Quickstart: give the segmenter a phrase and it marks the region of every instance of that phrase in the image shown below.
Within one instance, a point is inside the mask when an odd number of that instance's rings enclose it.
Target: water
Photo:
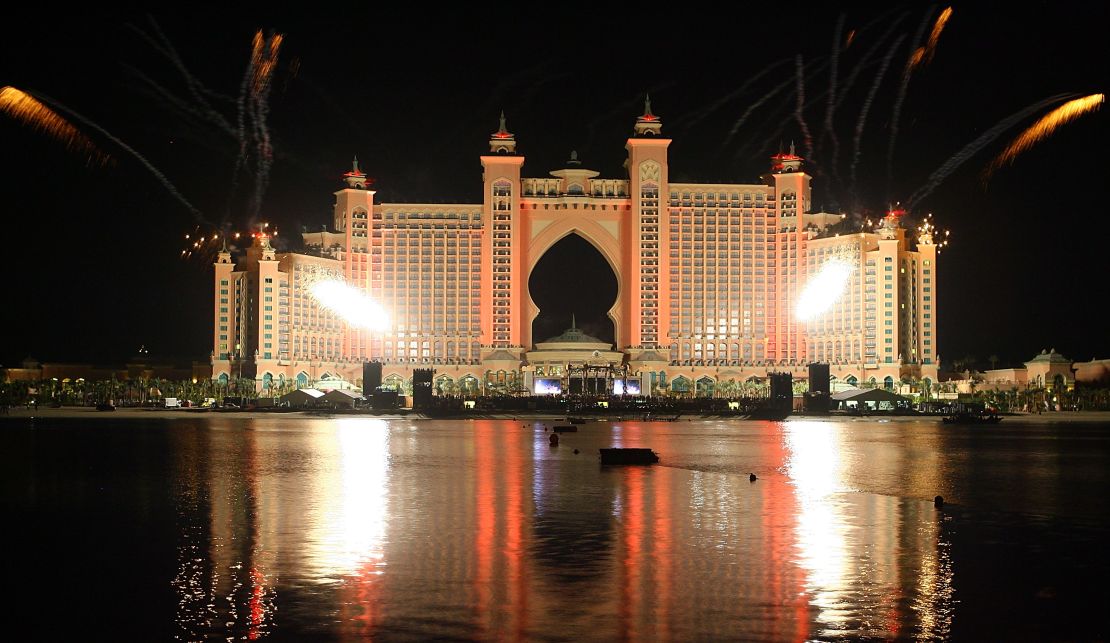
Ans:
[[[623,423],[582,425],[553,449],[540,421],[423,421],[279,416],[253,419],[208,415],[190,419],[12,419],[1,422],[3,486],[9,625],[38,639],[89,639],[95,634],[122,640],[204,639],[563,640],[1105,640],[1110,524],[1110,426],[1004,423],[995,427],[952,427],[933,422],[840,421]],[[661,455],[661,464],[649,467],[601,467],[596,452],[602,446],[649,446]],[[932,505],[938,493],[947,501],[941,512]]]

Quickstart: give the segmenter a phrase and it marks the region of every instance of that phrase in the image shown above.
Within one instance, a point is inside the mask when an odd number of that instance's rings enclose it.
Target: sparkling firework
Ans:
[[[992,142],[1004,132],[1037,111],[1065,99],[1072,98],[1072,93],[1051,97],[1027,107],[1005,118],[971,142],[949,159],[930,175],[925,184],[918,188],[907,201],[907,209],[911,209],[929,194],[954,171],[984,147]]]
[[[349,326],[379,332],[387,330],[389,326],[389,317],[382,306],[366,295],[364,291],[339,279],[322,279],[309,285],[309,292],[321,307],[331,310],[345,320]]]
[[[1037,121],[1020,135],[988,165],[984,173],[984,178],[988,178],[1004,164],[1012,164],[1018,156],[1049,136],[1061,126],[1085,114],[1100,108],[1104,101],[1104,94],[1095,94],[1071,100],[1053,110]]]
[[[98,149],[93,142],[70,123],[34,97],[14,87],[6,86],[0,89],[0,111],[6,112],[12,118],[49,135],[63,144],[69,149],[87,156],[91,160],[104,164],[109,160],[109,156]]]
[[[796,316],[799,321],[809,321],[816,318],[831,308],[842,295],[855,267],[842,260],[834,259],[825,263],[814,277],[810,279],[799,298],[796,307]]]
[[[931,62],[942,32],[953,12],[952,7],[946,7],[938,17],[934,25],[924,49],[923,56],[926,62]]]

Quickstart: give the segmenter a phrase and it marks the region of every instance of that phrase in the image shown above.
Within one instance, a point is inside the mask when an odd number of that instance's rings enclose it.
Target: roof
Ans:
[[[572,326],[559,336],[545,340],[543,343],[586,343],[610,345],[610,343],[592,336],[587,335],[580,329]]]
[[[519,362],[520,358],[504,350],[498,350],[486,357],[483,361],[506,361]]]
[[[1038,362],[1061,363],[1066,363],[1070,364],[1072,360],[1069,360],[1059,353],[1056,352],[1054,348],[1049,351],[1044,350],[1026,363]]]
[[[325,393],[319,390],[310,388],[302,388],[283,395],[282,398],[292,396],[300,393],[316,399],[323,397]]]
[[[880,402],[884,401],[891,402],[908,402],[909,398],[901,396],[882,388],[864,389],[855,388],[842,391],[832,394],[831,399],[839,401],[865,401]]]
[[[363,396],[358,391],[343,389],[333,389],[323,396],[325,397],[342,396],[351,398],[352,399],[362,399]]]
[[[649,361],[670,362],[670,358],[659,353],[653,350],[650,350],[638,355],[633,361],[645,362]]]

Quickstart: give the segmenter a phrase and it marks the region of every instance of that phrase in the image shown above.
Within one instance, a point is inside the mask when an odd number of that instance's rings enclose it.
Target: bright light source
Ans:
[[[809,321],[824,313],[835,304],[842,294],[853,270],[853,266],[843,261],[834,259],[824,264],[815,276],[811,278],[798,300],[796,307],[796,315],[799,321]]]
[[[384,309],[361,290],[342,281],[333,279],[316,281],[308,288],[311,294],[321,306],[334,312],[346,321],[350,326],[378,332],[388,330],[389,320]]]

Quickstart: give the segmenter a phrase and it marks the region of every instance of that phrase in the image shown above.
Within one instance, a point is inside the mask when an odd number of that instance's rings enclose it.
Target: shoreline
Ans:
[[[0,414],[0,418],[85,419],[183,419],[221,417],[232,419],[260,419],[270,417],[285,417],[325,419],[346,417],[419,420],[477,420],[481,419],[550,421],[565,420],[568,414],[562,413],[518,411],[467,414],[454,416],[432,416],[410,411],[387,413],[356,413],[313,410],[276,412],[270,411],[215,411],[200,409],[120,408],[112,412],[97,411],[94,407],[28,408],[11,408],[7,414]],[[1024,414],[1004,415],[1003,424],[1082,422],[1083,423],[1110,423],[1110,411],[1056,411],[1039,414]],[[811,421],[874,421],[885,420],[891,422],[940,421],[941,416],[903,415],[876,415],[860,416],[838,415],[807,415],[799,412],[789,418]],[[678,416],[678,421],[742,419],[714,414],[684,414]],[[592,421],[641,421],[637,418],[622,419],[602,415],[594,416],[587,413],[575,413]],[[669,422],[672,420],[646,420],[653,422]]]

